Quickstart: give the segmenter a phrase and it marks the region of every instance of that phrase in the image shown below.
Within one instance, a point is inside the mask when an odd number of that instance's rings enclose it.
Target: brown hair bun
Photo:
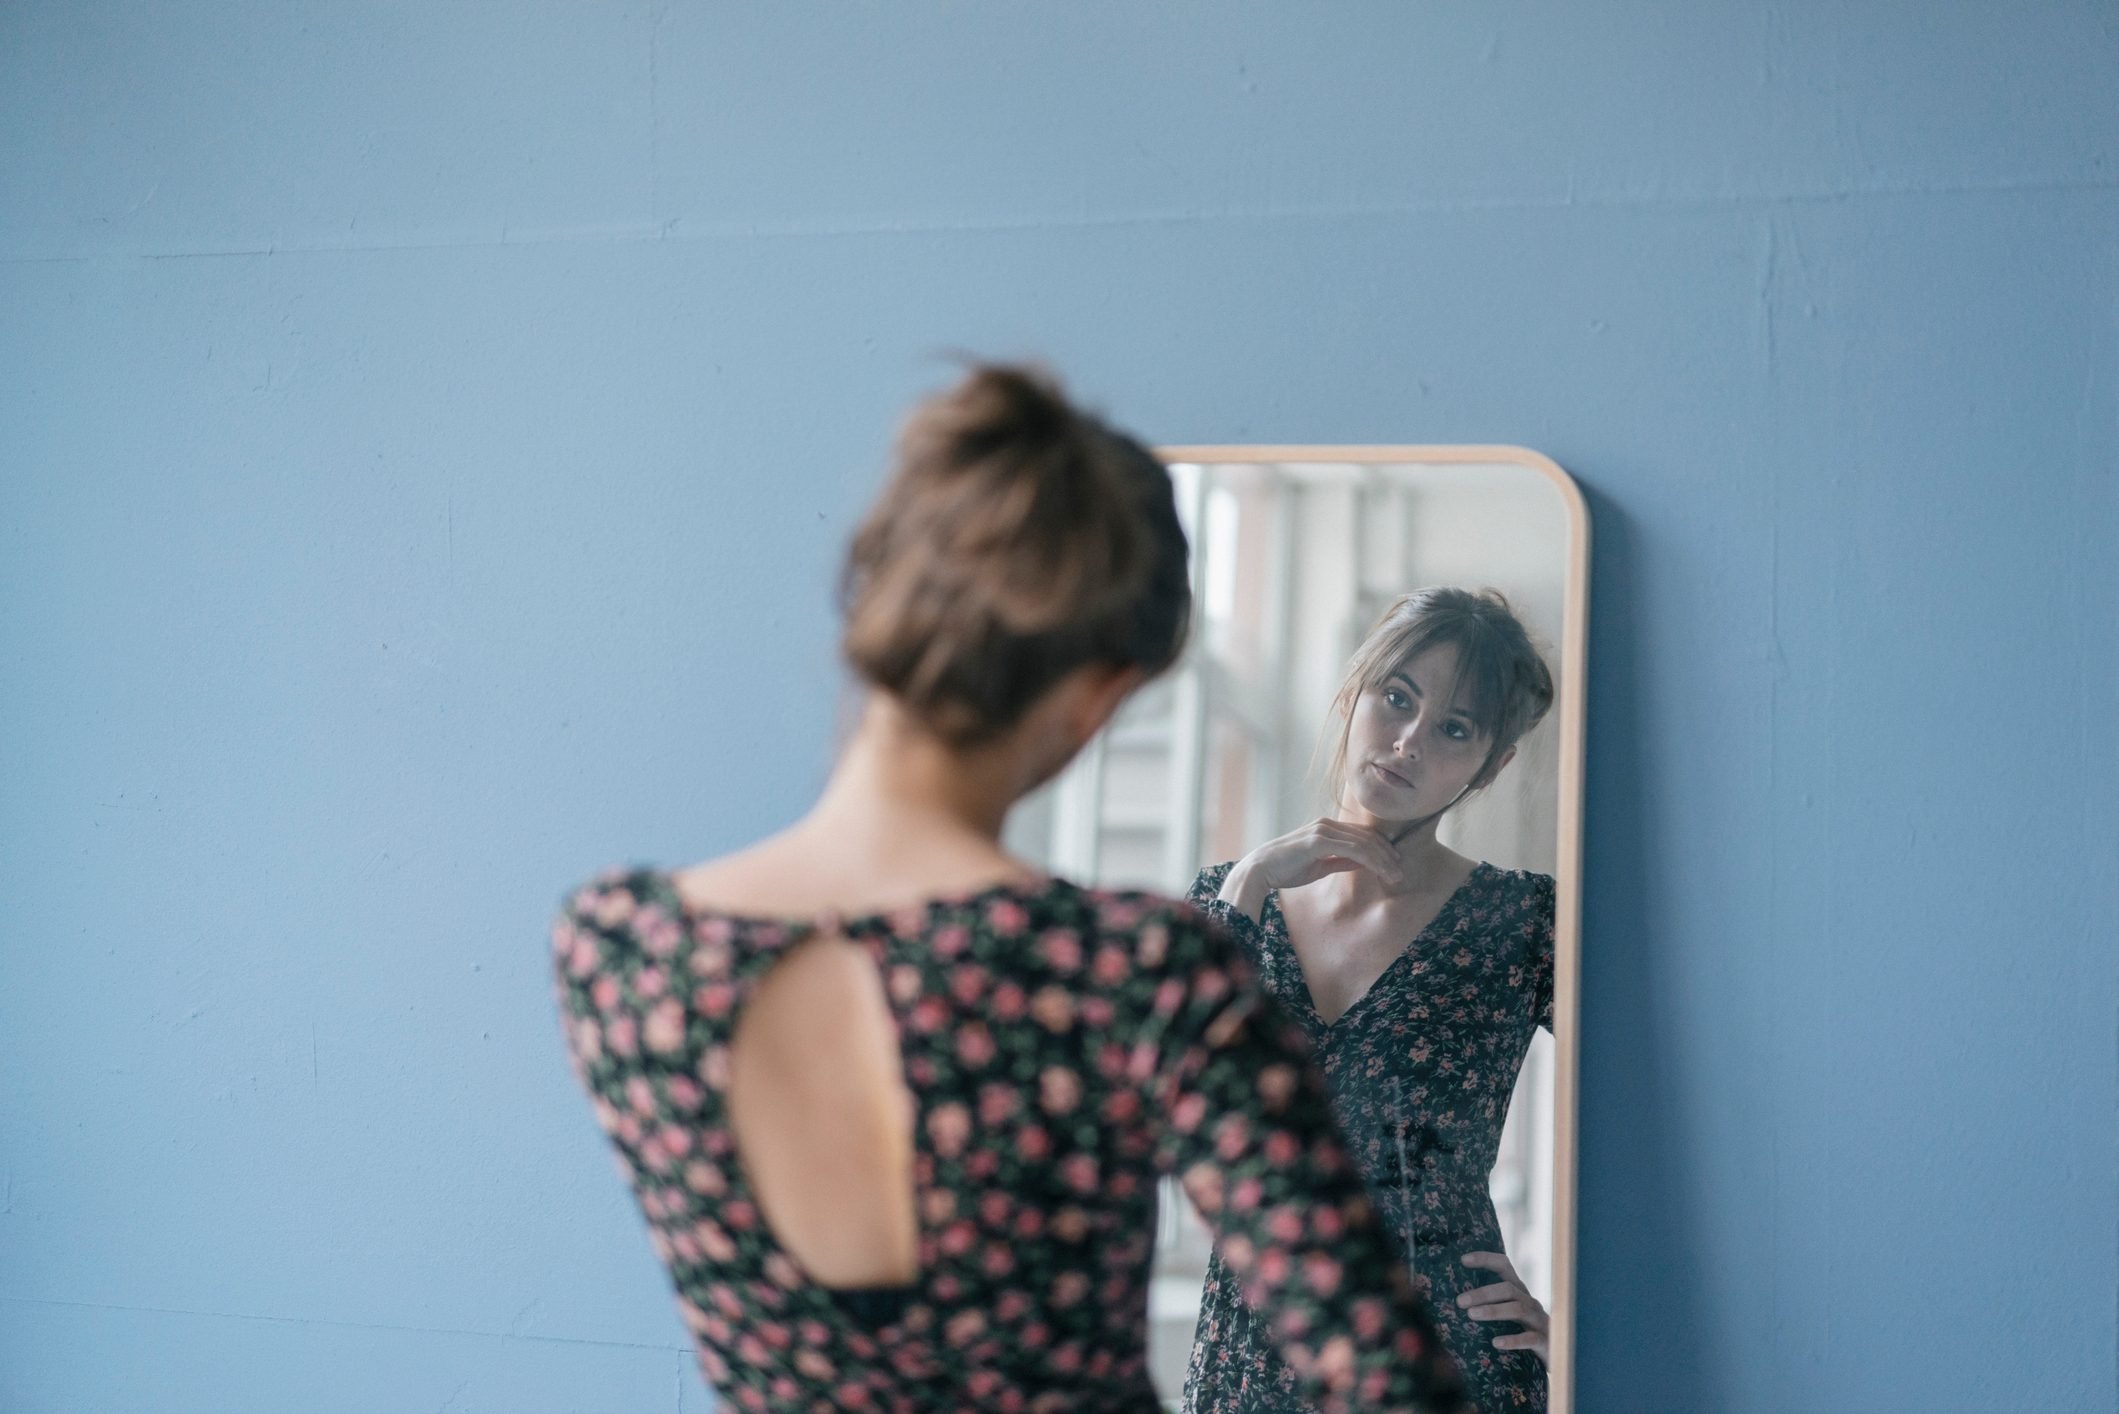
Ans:
[[[1178,656],[1190,614],[1187,548],[1167,470],[1141,443],[1070,404],[1053,375],[1024,365],[977,364],[957,386],[918,405],[900,434],[892,478],[854,536],[841,581],[844,656],[865,681],[893,695],[922,722],[950,741],[965,745],[1013,726],[1036,699],[1069,672],[1093,661],[1160,672]]]

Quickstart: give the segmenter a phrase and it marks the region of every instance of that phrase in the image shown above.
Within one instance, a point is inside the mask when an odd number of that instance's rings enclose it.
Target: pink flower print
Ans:
[[[1005,1021],[1015,1020],[1024,1014],[1026,1005],[1026,995],[1020,987],[1013,983],[1004,982],[994,990],[990,1004],[994,1015],[999,1019]]]
[[[725,941],[701,941],[692,951],[688,964],[689,970],[696,976],[707,978],[723,978],[728,975],[733,961],[733,948]]]
[[[619,1121],[619,1112],[606,1100],[599,1096],[592,1102],[592,1110],[600,1127],[608,1134],[614,1133]]]
[[[1071,1270],[1060,1273],[1053,1282],[1051,1288],[1051,1305],[1057,1309],[1066,1309],[1077,1304],[1087,1295],[1091,1285],[1090,1279],[1083,1273]]]
[[[1037,950],[1051,968],[1064,974],[1075,972],[1081,967],[1083,952],[1079,939],[1073,932],[1063,929],[1049,929],[1040,936]]]
[[[1263,1150],[1267,1162],[1276,1167],[1286,1167],[1291,1165],[1300,1157],[1300,1145],[1293,1135],[1283,1130],[1275,1130],[1268,1134]]]
[[[1145,1040],[1136,1043],[1124,1059],[1123,1072],[1127,1078],[1137,1083],[1149,1080],[1155,1073],[1160,1057],[1154,1042]]]
[[[986,1330],[985,1319],[978,1310],[968,1310],[951,1317],[944,1326],[943,1338],[949,1345],[960,1348],[977,1339]]]
[[[1268,1230],[1277,1242],[1287,1245],[1292,1245],[1300,1241],[1304,1234],[1304,1222],[1301,1212],[1292,1205],[1283,1205],[1274,1209],[1268,1218]]]
[[[653,965],[641,969],[635,974],[632,986],[637,997],[650,1000],[661,995],[666,988],[667,976],[663,970]]]
[[[888,979],[888,990],[893,1000],[901,1005],[909,1005],[919,997],[923,989],[922,977],[918,968],[907,963],[891,968]]]
[[[681,937],[681,928],[668,912],[657,904],[644,904],[635,911],[632,927],[647,954],[659,958],[666,958],[673,954]]]
[[[970,1180],[979,1181],[991,1179],[998,1174],[1000,1166],[1000,1157],[992,1148],[981,1148],[973,1153],[965,1162],[966,1175]]]
[[[730,1078],[730,1058],[727,1046],[711,1046],[702,1054],[697,1067],[697,1075],[710,1091],[719,1092],[727,1088]]]
[[[1018,1238],[1033,1239],[1041,1235],[1045,1226],[1044,1214],[1038,1208],[1026,1208],[1017,1215],[1015,1226],[1015,1233]]]
[[[987,911],[987,922],[992,929],[1003,934],[1020,933],[1028,924],[1028,913],[1018,902],[1002,899],[990,904]]]
[[[722,1212],[723,1224],[733,1231],[748,1231],[757,1224],[757,1210],[750,1202],[742,1200],[735,1200],[724,1205]]]
[[[1050,1154],[1050,1138],[1042,1128],[1034,1125],[1027,1125],[1017,1131],[1015,1148],[1020,1157],[1031,1162],[1041,1161]]]
[[[658,1137],[662,1150],[674,1159],[681,1159],[691,1151],[694,1138],[689,1131],[675,1125],[664,1125],[659,1132]]]
[[[709,1381],[718,1387],[726,1383],[731,1373],[730,1368],[722,1357],[710,1348],[700,1351],[700,1363],[702,1371]]]
[[[1313,1211],[1311,1221],[1312,1230],[1317,1239],[1326,1243],[1336,1242],[1344,1235],[1346,1224],[1338,1209],[1329,1205],[1319,1205]]]
[[[1142,1113],[1142,1106],[1139,1096],[1131,1090],[1113,1091],[1102,1106],[1102,1115],[1108,1122],[1118,1125],[1129,1125],[1136,1121]]]
[[[622,1015],[611,1020],[605,1031],[605,1044],[612,1054],[625,1058],[631,1058],[638,1053],[638,1033],[637,1024],[631,1016]]]
[[[1088,1215],[1079,1207],[1069,1206],[1061,1209],[1054,1215],[1050,1225],[1051,1231],[1058,1240],[1069,1243],[1079,1243],[1087,1237],[1090,1227]]]
[[[922,1194],[920,1206],[926,1223],[931,1226],[941,1226],[954,1219],[957,1213],[957,1198],[953,1191],[945,1189],[930,1189]]]
[[[652,1084],[644,1077],[636,1075],[627,1079],[624,1090],[628,1105],[636,1112],[642,1115],[651,1115],[656,1107]]]
[[[957,1032],[956,1051],[959,1061],[966,1066],[975,1068],[984,1066],[995,1058],[997,1051],[990,1032],[984,1025],[972,1022]]]
[[[595,1020],[581,1019],[574,1023],[571,1032],[573,1050],[582,1061],[592,1064],[603,1056],[603,1041],[601,1028]]]
[[[1200,1163],[1192,1166],[1183,1175],[1183,1186],[1196,1207],[1205,1215],[1210,1216],[1220,1212],[1224,1197],[1224,1179],[1221,1171],[1210,1164]]]
[[[948,1018],[948,1007],[939,997],[927,997],[920,1000],[913,1008],[909,1019],[912,1029],[922,1034],[932,1034],[942,1029]]]
[[[1098,1188],[1100,1177],[1099,1165],[1093,1156],[1085,1154],[1074,1154],[1062,1162],[1061,1169],[1063,1178],[1075,1192],[1086,1195],[1094,1193]]]
[[[567,969],[570,976],[578,980],[586,978],[601,965],[602,959],[600,948],[595,938],[586,932],[577,932],[567,963]]]
[[[973,1372],[966,1381],[966,1392],[982,1403],[988,1402],[1001,1387],[1001,1377],[995,1372],[989,1369],[980,1369]]]
[[[966,1107],[958,1103],[949,1103],[937,1107],[928,1118],[928,1134],[938,1153],[947,1158],[955,1158],[960,1154],[971,1129],[971,1116]]]
[[[1317,1296],[1328,1299],[1336,1292],[1343,1274],[1343,1269],[1338,1261],[1323,1253],[1312,1253],[1303,1260],[1303,1274],[1305,1285]]]
[[[835,1368],[829,1360],[813,1349],[805,1349],[794,1355],[794,1364],[800,1373],[813,1380],[823,1381],[833,1379],[836,1374]]]
[[[840,1384],[833,1392],[833,1403],[835,1407],[858,1410],[871,1408],[870,1392],[865,1386],[849,1382]]]
[[[1135,954],[1142,968],[1153,969],[1160,966],[1167,956],[1169,939],[1167,929],[1158,924],[1143,927],[1136,938]]]
[[[1090,996],[1083,999],[1078,1006],[1084,1025],[1099,1029],[1109,1026],[1115,1017],[1115,1008],[1107,998],[1100,996]]]
[[[1185,986],[1181,980],[1173,978],[1164,980],[1157,988],[1152,1003],[1152,1012],[1159,1017],[1173,1017],[1182,1006],[1185,996]]]
[[[597,978],[590,988],[590,1000],[598,1012],[607,1013],[615,1009],[619,1002],[621,993],[617,979],[607,974]]]
[[[1299,1083],[1299,1076],[1293,1066],[1276,1063],[1262,1067],[1257,1076],[1257,1090],[1268,1112],[1278,1112],[1293,1098]]]
[[[929,945],[935,955],[945,960],[952,959],[960,955],[967,949],[970,939],[969,930],[959,925],[953,925],[936,930]]]
[[[710,1197],[719,1196],[726,1191],[726,1178],[718,1167],[703,1160],[695,1160],[684,1167],[683,1176],[685,1186],[693,1192]]]
[[[1189,1134],[1196,1130],[1205,1117],[1207,1106],[1206,1098],[1198,1092],[1189,1092],[1181,1097],[1171,1109],[1171,1125],[1177,1132]]]
[[[953,1258],[960,1257],[972,1250],[977,1240],[976,1226],[968,1220],[961,1220],[951,1224],[943,1230],[939,1240],[939,1247],[943,1254]]]
[[[1248,1212],[1258,1207],[1263,1198],[1263,1184],[1257,1177],[1247,1176],[1238,1180],[1231,1191],[1230,1207],[1239,1212]]]
[[[1071,994],[1059,986],[1046,986],[1038,990],[1031,1000],[1031,1011],[1038,1023],[1054,1034],[1063,1033],[1072,1027],[1075,1015],[1075,1004]]]
[[[996,1299],[994,1311],[996,1320],[1004,1325],[1011,1324],[1020,1319],[1030,1308],[1030,1302],[1026,1293],[1017,1289],[1003,1290]]]
[[[1072,1112],[1076,1108],[1082,1093],[1082,1085],[1076,1073],[1064,1067],[1050,1066],[1041,1071],[1039,1079],[1041,1105],[1047,1113],[1058,1115]]]
[[[701,1260],[702,1252],[700,1245],[692,1233],[680,1230],[672,1234],[669,1240],[669,1246],[680,1260],[686,1264],[696,1264]]]
[[[682,1074],[668,1078],[664,1083],[665,1094],[670,1105],[681,1112],[695,1112],[703,1102],[703,1092],[696,1082]]]
[[[650,1050],[659,1054],[670,1054],[682,1049],[685,1037],[684,1011],[681,1004],[672,997],[655,1005],[648,1015],[642,1037]]]
[[[990,1279],[1000,1279],[1012,1273],[1015,1265],[1013,1253],[1006,1245],[990,1243],[984,1248],[981,1260],[981,1272]]]
[[[974,964],[962,964],[952,969],[950,975],[950,991],[959,1003],[967,1007],[975,1005],[984,993],[988,980],[988,975],[985,969]]]
[[[1130,973],[1131,965],[1124,951],[1118,947],[1106,945],[1098,950],[1092,969],[1092,978],[1098,984],[1105,987],[1112,987],[1124,981]]]
[[[1351,1313],[1351,1323],[1356,1336],[1366,1342],[1373,1342],[1386,1328],[1386,1313],[1381,1302],[1373,1298],[1363,1298],[1354,1303]]]
[[[1257,1266],[1254,1270],[1254,1280],[1265,1287],[1276,1288],[1285,1282],[1289,1269],[1289,1258],[1284,1250],[1277,1248],[1269,1248],[1261,1255]]]
[[[621,889],[613,888],[603,893],[595,901],[592,915],[598,927],[608,930],[616,928],[632,916],[637,901],[631,894]]]

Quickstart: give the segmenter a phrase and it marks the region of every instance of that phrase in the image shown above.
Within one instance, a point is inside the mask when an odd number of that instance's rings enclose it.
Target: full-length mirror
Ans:
[[[1588,528],[1578,490],[1548,459],[1513,447],[1166,448],[1194,552],[1195,623],[1181,666],[1138,696],[1068,771],[1016,812],[1010,844],[1071,878],[1187,895],[1229,924],[1274,994],[1307,1031],[1358,1167],[1433,1300],[1481,1410],[1570,1409],[1578,879]],[[1157,1386],[1170,1407],[1222,1408],[1275,1373],[1204,1228],[1173,1183],[1166,1186],[1151,1309]]]

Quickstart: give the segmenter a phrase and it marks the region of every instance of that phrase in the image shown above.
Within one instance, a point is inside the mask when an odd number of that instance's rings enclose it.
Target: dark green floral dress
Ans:
[[[1326,1076],[1333,1104],[1357,1163],[1398,1240],[1407,1246],[1442,1315],[1444,1339],[1463,1364],[1473,1400],[1481,1414],[1547,1408],[1545,1368],[1533,1352],[1493,1350],[1492,1338],[1521,1329],[1511,1322],[1472,1322],[1454,1302],[1460,1291],[1499,1280],[1494,1273],[1461,1265],[1464,1252],[1504,1250],[1488,1186],[1509,1101],[1534,1028],[1552,1025],[1555,895],[1552,877],[1480,864],[1430,923],[1351,1006],[1328,1026],[1316,1012],[1275,893],[1268,894],[1257,922],[1216,899],[1231,864],[1202,870],[1188,897],[1232,930],[1251,958],[1267,991],[1300,1021]],[[1310,1408],[1261,1331],[1218,1245],[1207,1275],[1184,1395],[1189,1414],[1278,1414]]]
[[[607,873],[570,896],[552,932],[559,1001],[572,1060],[640,1204],[709,1380],[736,1410],[1012,1411],[1156,1410],[1144,1349],[1157,1175],[1174,1172],[1217,1231],[1227,1283],[1240,1283],[1293,1387],[1327,1409],[1461,1411],[1461,1379],[1345,1151],[1300,1030],[1265,996],[1239,950],[1193,908],[1149,895],[1085,890],[1063,882],[1001,887],[883,915],[797,923],[691,911],[666,872],[637,869]],[[730,1035],[754,986],[794,946],[823,932],[854,940],[872,954],[897,1023],[905,1077],[915,1099],[920,1279],[905,1288],[855,1294],[819,1287],[773,1238],[736,1154],[726,1112]]]

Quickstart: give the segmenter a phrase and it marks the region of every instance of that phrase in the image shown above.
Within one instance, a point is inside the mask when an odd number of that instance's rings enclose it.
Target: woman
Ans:
[[[1504,1254],[1487,1187],[1509,1099],[1534,1027],[1552,1025],[1554,880],[1472,860],[1442,845],[1436,831],[1447,810],[1496,779],[1553,701],[1552,677],[1501,596],[1440,587],[1401,597],[1379,618],[1352,661],[1333,706],[1338,735],[1328,770],[1336,811],[1198,876],[1190,897],[1236,933],[1269,992],[1302,1022],[1358,1164],[1444,1318],[1443,1335],[1463,1365],[1479,1411],[1546,1408],[1547,1318]],[[1186,1385],[1186,1409],[1202,1414],[1306,1408],[1222,1250],[1211,1260]]]
[[[1176,658],[1190,612],[1186,551],[1166,470],[1139,444],[1075,409],[1039,374],[984,366],[910,419],[893,479],[855,537],[842,586],[845,657],[871,690],[858,726],[813,809],[792,827],[736,854],[674,873],[645,867],[607,873],[571,896],[553,934],[561,1003],[573,1058],[642,1207],[711,1381],[736,1409],[1156,1409],[1144,1355],[1156,1175],[1176,1172],[1211,1223],[1293,1388],[1326,1409],[1458,1408],[1458,1375],[1345,1153],[1303,1042],[1220,931],[1182,903],[1047,878],[1000,848],[1003,818],[1018,798],[1059,771],[1132,690]]]

